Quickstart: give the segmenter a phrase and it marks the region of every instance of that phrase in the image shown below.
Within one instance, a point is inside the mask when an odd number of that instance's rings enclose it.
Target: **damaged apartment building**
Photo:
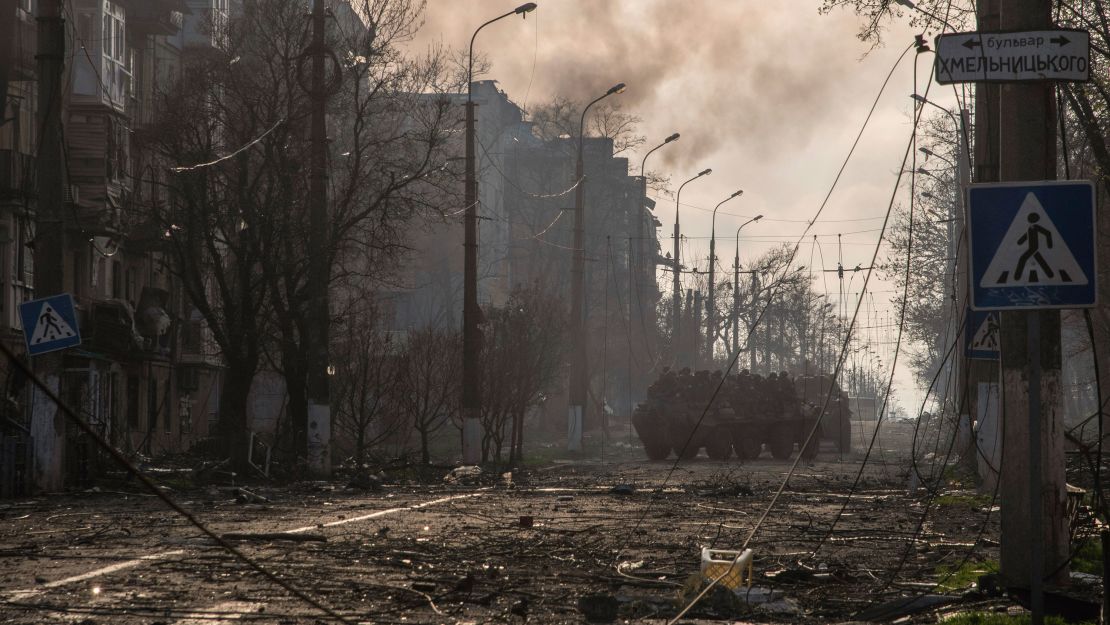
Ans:
[[[164,184],[167,166],[139,147],[153,120],[155,96],[178,78],[182,56],[217,44],[221,24],[227,21],[228,0],[68,0],[64,7],[65,44],[64,81],[61,110],[64,163],[64,290],[74,297],[83,343],[62,353],[61,396],[122,451],[140,456],[185,451],[208,434],[209,424],[217,417],[220,363],[205,326],[176,285],[162,253],[163,235],[150,215],[171,201]],[[7,63],[6,104],[0,116],[0,338],[18,353],[26,353],[18,305],[36,298],[33,260],[36,207],[36,120],[43,103],[36,100],[36,17],[31,0],[15,0],[14,15],[1,15],[0,21],[14,20],[11,40],[0,37],[0,63]],[[71,427],[45,433],[31,431],[32,388],[5,363],[5,395],[0,462],[0,497],[24,490],[29,477],[43,489],[78,483],[97,467],[89,443]]]
[[[473,82],[471,94],[476,105],[476,165],[479,199],[478,301],[483,307],[504,305],[514,287],[540,282],[569,306],[573,241],[576,139],[568,135],[545,137],[493,79]],[[641,179],[630,172],[628,159],[614,152],[614,140],[603,137],[587,137],[583,146],[586,184],[584,192],[587,321],[592,362],[599,363],[608,337],[611,378],[608,384],[593,380],[594,389],[608,388],[607,403],[627,412],[629,397],[638,402],[645,394],[649,365],[647,342],[655,340],[655,309],[659,296],[655,275],[659,246],[653,200],[644,197]],[[437,224],[409,231],[411,254],[403,269],[403,287],[383,294],[388,307],[387,323],[396,333],[429,325],[462,328],[463,291],[463,230],[459,208],[443,211],[449,217]],[[557,395],[543,407],[552,424],[564,425],[566,396]],[[630,343],[633,347],[631,396],[628,390],[628,359],[624,351]],[[467,93],[449,95],[462,115]],[[451,153],[464,155],[462,130],[453,134],[458,144]],[[594,364],[592,371],[597,379],[603,368]],[[606,311],[610,314],[609,328],[605,327]],[[624,338],[631,328],[632,340]]]

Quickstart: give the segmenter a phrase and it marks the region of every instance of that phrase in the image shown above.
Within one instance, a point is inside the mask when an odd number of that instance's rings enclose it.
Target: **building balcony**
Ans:
[[[13,40],[4,44],[12,47],[12,74],[9,80],[16,81],[34,80],[36,68],[37,25],[33,16],[30,12],[17,8],[15,28]]]
[[[0,150],[0,200],[20,200],[33,196],[35,188],[35,159],[30,155],[12,150]]]
[[[133,35],[159,35],[168,36],[176,34],[182,29],[185,20],[184,16],[189,10],[184,0],[145,0],[141,2],[132,2],[127,9],[127,23]]]
[[[125,301],[93,299],[85,302],[85,319],[82,325],[86,349],[103,353],[122,360],[168,360],[170,355],[171,335],[168,335],[168,316],[165,322],[160,318],[152,320],[151,306],[145,307],[140,302],[141,312],[137,313]],[[149,331],[151,323],[166,324],[161,334]]]
[[[93,300],[88,302],[85,313],[87,317],[82,325],[85,343],[88,349],[113,355],[131,354],[141,350],[142,338],[135,329],[133,312],[126,303],[115,300]]]

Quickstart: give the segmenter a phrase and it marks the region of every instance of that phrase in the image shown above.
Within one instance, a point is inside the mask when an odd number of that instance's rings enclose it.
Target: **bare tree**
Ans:
[[[339,440],[349,440],[353,445],[353,454],[356,470],[361,470],[369,448],[390,435],[399,422],[385,417],[398,411],[403,387],[402,354],[390,335],[377,330],[372,316],[350,317],[344,332],[346,339],[335,343],[333,351],[337,365],[332,389],[334,424]]]
[[[458,332],[432,327],[410,330],[407,336],[402,358],[399,363],[401,388],[398,399],[407,421],[419,436],[422,463],[427,464],[431,462],[430,445],[431,437],[459,413],[460,381],[456,364],[461,361],[461,337]]]
[[[332,53],[328,74],[330,143],[329,223],[324,249],[309,249],[307,193],[310,172],[306,164],[310,102],[305,49],[307,42],[303,6],[281,0],[245,0],[215,49],[191,51],[185,56],[182,82],[162,98],[159,120],[149,137],[161,159],[180,166],[168,181],[173,199],[153,215],[156,230],[166,232],[171,267],[211,330],[228,367],[221,401],[222,429],[235,451],[246,447],[246,396],[264,354],[285,379],[296,454],[303,454],[307,417],[307,333],[309,321],[309,254],[325,254],[334,284],[384,275],[402,250],[401,226],[420,211],[436,211],[454,178],[445,166],[446,128],[455,124],[447,99],[437,95],[445,70],[443,56],[405,57],[398,48],[420,25],[424,3],[412,0],[336,2],[326,41]]]
[[[334,95],[330,100],[333,140],[330,144],[329,203],[329,226],[324,250],[310,250],[308,211],[302,209],[304,194],[293,192],[282,210],[274,211],[283,235],[265,267],[276,326],[279,330],[278,354],[287,389],[295,455],[304,454],[307,431],[307,387],[309,354],[310,282],[307,259],[310,254],[326,254],[333,281],[350,278],[344,274],[353,272],[369,283],[389,270],[403,249],[401,227],[423,209],[439,207],[442,187],[455,179],[446,169],[447,130],[457,123],[447,98],[435,95],[445,71],[443,57],[406,58],[398,48],[419,28],[424,3],[409,0],[359,1],[354,5],[369,25],[367,29],[337,27],[328,33],[329,44],[340,59],[332,78]],[[272,70],[291,88],[302,110],[309,94],[301,88],[301,61],[293,57]],[[275,13],[296,21],[301,12],[297,5],[277,0],[252,0],[269,13],[262,22],[277,21]],[[279,48],[300,41],[301,32],[281,29],[266,39]],[[304,186],[308,175],[293,150],[284,172]],[[263,30],[266,23],[258,23],[254,29]]]
[[[521,459],[524,419],[528,411],[540,402],[544,393],[552,388],[561,378],[566,336],[566,316],[558,300],[538,283],[514,288],[504,306],[488,310],[484,331],[486,342],[483,351],[484,366],[482,423],[483,427],[482,461],[495,460],[500,461],[506,437],[510,439],[510,462]]]
[[[603,103],[593,109],[587,118],[585,130],[587,137],[605,137],[613,140],[615,155],[635,149],[645,142],[645,138],[637,133],[637,126],[642,121],[639,117],[623,112],[618,104]],[[579,127],[582,103],[556,96],[552,101],[545,105],[537,107],[530,115],[534,128],[534,132],[542,139],[550,141],[561,138],[578,138]],[[573,150],[575,145],[568,145],[568,150]]]
[[[893,0],[824,0],[820,12],[828,13],[836,9],[850,9],[862,18],[860,29],[857,35],[860,40],[870,42],[877,46],[881,45],[884,26],[897,18],[906,19],[915,27],[937,31],[943,29],[946,21],[957,29],[963,28],[974,31],[975,17],[975,3],[968,0],[954,2],[950,0],[919,0],[916,4],[921,10],[910,9]]]
[[[290,137],[291,131],[281,97],[260,97],[255,78],[264,72],[253,56],[239,55],[238,38],[229,38],[225,50],[195,50],[183,59],[183,81],[162,95],[152,131],[139,136],[163,162],[175,165],[164,178],[161,171],[147,171],[154,208],[150,214],[132,216],[134,220],[147,219],[152,229],[162,234],[162,250],[167,254],[168,266],[196,311],[203,316],[226,366],[221,389],[219,433],[236,468],[246,469],[248,428],[247,415],[248,393],[258,368],[268,321],[268,286],[260,269],[277,234],[268,217],[271,206],[279,203],[286,190],[277,182],[272,163]],[[168,198],[159,202],[163,184],[169,190]],[[245,146],[227,157],[228,146]]]

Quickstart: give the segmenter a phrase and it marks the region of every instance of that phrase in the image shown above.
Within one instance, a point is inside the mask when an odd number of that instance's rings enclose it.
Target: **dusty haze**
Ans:
[[[819,16],[819,0],[538,0],[539,8],[524,20],[515,16],[485,28],[477,39],[476,50],[492,63],[487,79],[496,79],[514,102],[531,109],[557,95],[583,101],[596,97],[618,81],[627,83],[628,91],[616,97],[623,110],[644,119],[639,129],[648,149],[676,130],[683,138],[653,155],[648,167],[678,182],[709,166],[715,174],[685,188],[682,200],[683,258],[704,269],[710,231],[709,209],[740,187],[746,194],[721,209],[717,219],[719,268],[730,270],[735,228],[750,216],[761,213],[766,219],[745,229],[739,243],[742,264],[775,244],[796,241],[822,201],[886,75],[915,33],[906,26],[892,25],[884,47],[875,50],[856,39],[857,19],[843,10]],[[854,158],[822,217],[807,236],[798,262],[809,263],[812,234],[817,234],[824,267],[868,265],[911,128],[914,56],[911,51],[895,73]],[[426,23],[411,46],[418,50],[437,42],[464,50],[475,27],[519,4],[516,0],[429,0]],[[661,196],[656,214],[664,224],[659,236],[664,249],[670,249],[675,200]],[[917,81],[923,88],[931,70],[932,55],[922,55],[918,60]],[[873,300],[887,310],[890,286],[877,283]],[[846,291],[858,292],[863,274],[844,284]],[[827,280],[831,298],[840,290],[834,275]],[[643,153],[628,155],[635,174]],[[950,99],[934,88],[935,99],[946,106]]]

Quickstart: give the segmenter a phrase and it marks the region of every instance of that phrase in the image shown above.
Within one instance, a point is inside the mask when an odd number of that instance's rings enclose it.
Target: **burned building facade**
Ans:
[[[542,138],[519,106],[490,79],[472,83],[472,97],[476,104],[476,163],[479,197],[478,299],[481,306],[502,306],[515,287],[538,283],[564,303],[569,315],[575,196],[576,139],[572,137]],[[656,335],[654,309],[659,298],[654,263],[659,251],[655,221],[639,177],[630,174],[628,160],[614,153],[614,142],[609,138],[587,137],[583,146],[587,332],[595,397],[606,391],[606,402],[622,411],[643,397],[651,364],[649,354]],[[444,207],[444,218],[431,225],[413,229],[408,239],[413,251],[403,269],[401,286],[383,295],[391,310],[386,322],[396,332],[436,323],[461,328],[463,293],[463,236],[461,194],[459,208]],[[565,397],[554,397],[545,408],[553,424],[565,419]],[[455,133],[458,145],[452,153],[463,155],[464,134],[461,128]],[[449,96],[462,112],[466,93]],[[630,343],[633,349],[631,377],[626,353]],[[610,380],[601,380],[601,371],[610,371]],[[604,357],[609,366],[599,366]]]
[[[156,115],[157,96],[179,81],[182,56],[218,43],[220,25],[227,22],[228,0],[68,0],[63,9],[66,54],[60,108],[62,128],[64,190],[62,283],[76,305],[83,343],[62,353],[61,396],[110,441],[128,453],[149,455],[184,451],[208,434],[208,423],[217,417],[220,362],[206,328],[178,287],[162,251],[164,236],[151,216],[174,201],[166,189],[167,165],[142,146]],[[5,44],[8,63],[6,110],[0,113],[0,296],[0,338],[17,351],[24,351],[18,305],[36,297],[33,252],[36,227],[36,122],[45,104],[36,98],[36,17],[29,2],[18,2],[15,16],[16,36]],[[32,404],[41,400],[26,383],[13,389],[11,367],[4,367],[8,374],[3,467],[0,471],[18,483],[25,462],[32,466],[31,477],[40,488],[52,489],[83,479],[96,460],[88,441],[57,418],[54,427],[32,427]]]

